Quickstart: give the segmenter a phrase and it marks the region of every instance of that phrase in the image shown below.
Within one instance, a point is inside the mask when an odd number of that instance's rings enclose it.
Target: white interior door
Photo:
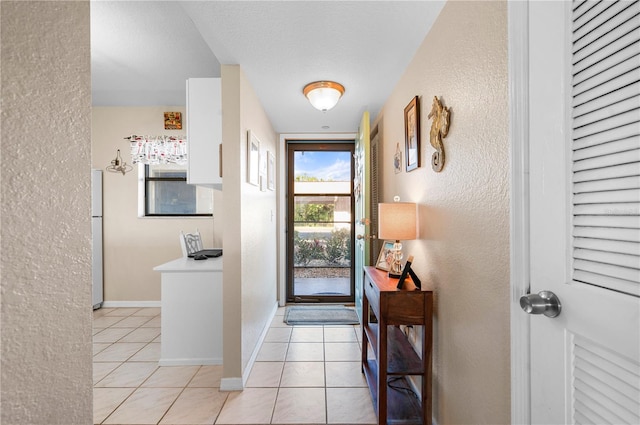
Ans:
[[[561,314],[555,318],[538,315],[530,315],[531,423],[553,423],[640,424],[640,71],[640,2],[528,2],[529,69],[529,104],[530,294],[551,290],[561,301]]]

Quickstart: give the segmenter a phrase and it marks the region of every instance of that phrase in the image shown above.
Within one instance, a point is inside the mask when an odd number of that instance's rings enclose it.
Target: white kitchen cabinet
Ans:
[[[186,124],[188,144],[188,162],[187,183],[222,189],[221,163],[222,131],[221,78],[191,78],[186,81]]]

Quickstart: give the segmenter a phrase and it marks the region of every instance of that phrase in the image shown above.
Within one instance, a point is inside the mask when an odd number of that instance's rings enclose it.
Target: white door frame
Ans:
[[[357,133],[285,133],[279,135],[279,143],[277,149],[278,163],[276,176],[277,184],[277,247],[278,255],[277,278],[278,285],[277,292],[279,306],[285,306],[286,302],[286,213],[286,192],[287,184],[286,180],[287,170],[287,161],[286,146],[288,141],[308,141],[355,140]]]
[[[511,318],[510,322],[511,338],[511,423],[524,424],[531,424],[530,351],[530,316],[523,313],[518,301],[522,295],[529,293],[530,284],[529,255],[529,117],[529,22],[528,1],[508,1],[508,44],[509,102],[510,178],[510,284]]]

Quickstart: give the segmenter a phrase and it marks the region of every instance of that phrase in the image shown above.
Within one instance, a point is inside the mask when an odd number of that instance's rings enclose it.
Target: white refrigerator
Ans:
[[[94,168],[91,175],[92,197],[92,268],[92,304],[94,310],[100,308],[103,302],[103,252],[102,195],[102,171]]]

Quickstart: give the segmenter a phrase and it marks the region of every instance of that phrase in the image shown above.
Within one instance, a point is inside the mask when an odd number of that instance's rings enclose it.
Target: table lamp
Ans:
[[[378,238],[384,240],[395,240],[393,248],[393,260],[389,270],[389,277],[398,278],[402,275],[402,263],[401,261],[403,257],[401,240],[411,240],[417,238],[417,205],[413,203],[393,202],[395,203],[382,203],[378,204]]]

